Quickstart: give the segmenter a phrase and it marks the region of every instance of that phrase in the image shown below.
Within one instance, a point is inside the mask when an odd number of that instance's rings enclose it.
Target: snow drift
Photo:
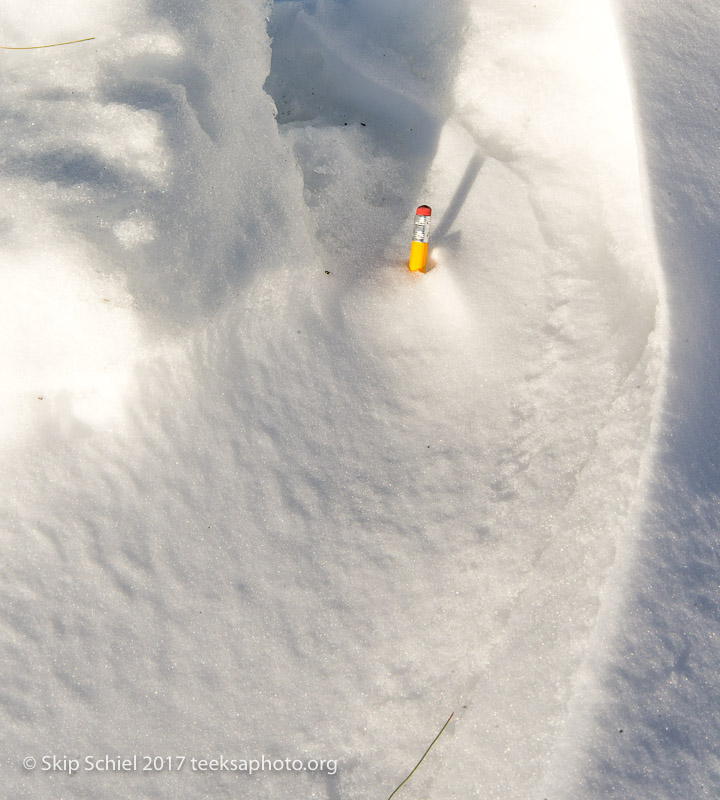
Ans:
[[[2,245],[6,455],[2,593],[3,702],[9,756],[3,780],[15,796],[41,796],[54,787],[68,797],[236,796],[238,785],[258,798],[388,796],[453,709],[457,716],[413,782],[415,792],[447,797],[528,798],[549,775],[574,706],[595,690],[584,666],[615,558],[632,535],[647,469],[664,343],[662,289],[644,198],[627,83],[609,7],[553,4],[326,1],[184,5],[155,0],[96,5],[91,12],[70,3],[9,6],[0,29],[9,44],[88,31],[98,38],[87,45],[4,55],[7,79],[0,93],[6,124],[1,178],[6,198]],[[21,770],[22,756],[51,754],[311,757],[339,759],[338,774],[76,774]],[[434,206],[432,271],[418,277],[405,269],[412,214],[419,201]]]

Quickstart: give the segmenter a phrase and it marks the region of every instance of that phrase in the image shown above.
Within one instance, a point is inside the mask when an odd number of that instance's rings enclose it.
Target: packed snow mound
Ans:
[[[716,634],[718,616],[720,501],[718,402],[720,395],[720,369],[717,342],[720,335],[718,253],[720,249],[720,145],[717,122],[720,77],[716,68],[720,21],[715,4],[698,0],[681,4],[665,1],[651,4],[618,3],[618,13],[631,75],[640,137],[646,160],[658,241],[667,283],[667,298],[672,324],[667,359],[665,396],[658,424],[657,449],[645,498],[642,526],[623,565],[616,603],[605,625],[604,647],[596,648],[594,672],[601,680],[598,701],[582,709],[583,726],[567,751],[567,781],[557,788],[560,797],[678,798],[714,798],[720,796],[717,748],[720,732],[718,670],[720,643]]]
[[[157,0],[94,7],[95,42],[10,58],[0,99],[10,126],[0,180],[18,202],[3,268],[16,296],[35,290],[18,266],[31,261],[44,309],[41,344],[20,350],[7,372],[20,375],[11,402],[16,424],[2,581],[3,703],[12,755],[3,780],[16,795],[57,789],[69,797],[237,796],[238,782],[258,799],[386,797],[407,773],[452,710],[456,717],[413,782],[416,793],[456,798],[526,798],[543,783],[567,724],[616,550],[632,532],[658,389],[664,341],[656,259],[645,211],[627,85],[608,6],[578,12],[575,4],[380,2],[364,0],[182,5]],[[338,759],[339,769],[248,775],[229,772],[98,773],[22,772],[21,757],[51,754]],[[413,210],[422,201],[435,209],[430,272],[412,276],[406,264]],[[39,36],[76,38],[61,10],[48,4]],[[2,30],[16,42],[27,31],[19,6],[8,12]],[[89,387],[109,410],[105,416],[83,406]],[[18,311],[8,319],[22,332],[34,318]],[[69,311],[78,325],[53,320],[57,306]]]

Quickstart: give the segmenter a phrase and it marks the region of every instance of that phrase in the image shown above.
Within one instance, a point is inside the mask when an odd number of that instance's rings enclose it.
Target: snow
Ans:
[[[6,199],[0,220],[2,444],[5,453],[0,624],[5,791],[12,797],[301,797],[333,800],[388,796],[411,769],[453,710],[453,721],[399,796],[462,798],[711,797],[717,784],[715,655],[717,487],[713,423],[716,218],[713,76],[714,11],[698,0],[684,8],[572,3],[315,0],[190,4],[142,0],[85,4],[8,2],[0,15],[1,44],[18,47],[95,36],[92,42],[40,50],[3,51],[1,189]],[[256,772],[193,768],[191,759],[263,758],[337,761],[337,768]],[[433,206],[429,272],[407,271],[413,212],[420,202]],[[84,759],[134,757],[187,757],[181,770],[89,770]]]
[[[596,706],[579,709],[586,739],[573,743],[574,763],[564,790],[577,797],[717,797],[720,786],[718,767],[717,599],[718,595],[718,502],[717,365],[718,229],[717,43],[720,32],[717,10],[709,4],[694,2],[677,9],[673,4],[619,4],[619,19],[630,64],[641,140],[648,174],[657,237],[663,261],[670,314],[665,401],[658,419],[658,448],[645,498],[643,524],[632,546],[632,556],[621,565],[620,591],[606,622],[605,651],[595,656],[601,696]]]

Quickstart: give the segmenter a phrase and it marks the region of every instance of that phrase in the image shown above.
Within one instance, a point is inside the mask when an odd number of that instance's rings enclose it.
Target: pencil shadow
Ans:
[[[480,172],[485,160],[484,156],[478,151],[472,157],[467,165],[464,173],[449,204],[435,230],[433,238],[435,243],[439,243],[446,238],[451,228],[465,203],[474,183]]]

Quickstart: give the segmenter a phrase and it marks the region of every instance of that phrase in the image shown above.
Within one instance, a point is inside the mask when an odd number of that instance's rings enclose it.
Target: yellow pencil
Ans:
[[[431,210],[430,206],[422,205],[417,208],[415,218],[409,265],[410,271],[425,271],[427,259]]]

